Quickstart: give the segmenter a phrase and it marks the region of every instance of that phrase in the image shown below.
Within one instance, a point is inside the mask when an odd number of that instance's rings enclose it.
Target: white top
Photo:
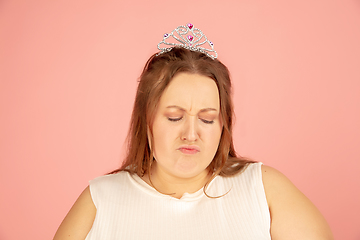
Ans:
[[[154,239],[158,240],[165,239],[193,240],[206,239],[237,239],[255,240],[270,239],[270,216],[262,181],[261,163],[249,164],[245,171],[232,177],[225,177],[217,176],[210,184],[206,193],[211,196],[219,196],[229,191],[225,196],[215,199],[209,198],[203,193],[203,189],[191,194],[186,193],[179,199],[159,193],[140,178],[137,174],[132,175],[127,172],[120,172],[116,174],[103,176],[90,181],[90,191],[97,210],[95,219],[92,227],[85,240],[136,239]]]

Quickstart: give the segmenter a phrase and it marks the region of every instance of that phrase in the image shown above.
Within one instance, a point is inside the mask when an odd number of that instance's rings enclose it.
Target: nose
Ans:
[[[197,125],[196,118],[195,116],[188,116],[186,120],[184,121],[184,125],[182,133],[181,139],[185,141],[185,140],[189,142],[196,142],[199,137],[198,129]]]

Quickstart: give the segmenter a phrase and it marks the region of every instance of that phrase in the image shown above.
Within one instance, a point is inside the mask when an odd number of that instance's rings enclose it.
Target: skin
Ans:
[[[222,124],[220,120],[220,103],[218,91],[216,84],[212,79],[204,76],[184,73],[180,73],[174,77],[160,99],[159,105],[156,111],[152,128],[154,143],[151,144],[154,149],[154,156],[156,160],[152,166],[151,177],[152,184],[150,182],[149,176],[146,175],[142,178],[161,192],[170,194],[174,197],[179,198],[186,192],[194,192],[202,188],[208,179],[208,172],[207,167],[211,162],[217,150],[222,130]],[[187,151],[187,148],[196,148],[196,151]]]
[[[212,79],[200,75],[184,73],[177,74],[161,97],[159,106],[155,115],[153,127],[153,135],[154,141],[151,145],[154,149],[155,161],[152,167],[150,183],[149,176],[145,175],[142,180],[155,187],[159,192],[170,194],[176,198],[180,198],[185,192],[192,193],[202,188],[208,179],[207,167],[210,163],[218,146],[222,128],[219,109],[220,104],[216,85]],[[263,182],[271,218],[271,234],[272,240],[332,240],[333,238],[329,227],[322,215],[316,208],[282,173],[268,166],[262,166]],[[65,218],[55,235],[54,240],[71,239],[77,240],[85,239],[92,226],[96,213],[96,209],[91,198],[88,186],[80,196]],[[183,145],[188,146],[196,145],[199,150],[191,153],[179,150]]]
[[[91,228],[95,218],[96,213],[96,209],[91,197],[89,187],[87,187],[81,194],[70,210],[61,224],[58,229],[54,237],[54,240],[63,240],[61,239],[76,240],[85,239],[87,235]]]
[[[262,174],[265,192],[270,212],[271,220],[271,225],[270,230],[272,240],[281,240],[290,239],[299,240],[303,239],[310,240],[332,240],[334,239],[329,226],[320,212],[306,196],[293,185],[289,179],[277,170],[268,166],[262,166]]]

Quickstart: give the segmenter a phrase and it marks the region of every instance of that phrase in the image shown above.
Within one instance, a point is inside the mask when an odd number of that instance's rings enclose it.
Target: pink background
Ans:
[[[319,0],[315,1],[261,0],[186,1],[108,1],[80,0],[76,1],[18,0],[10,1],[2,0],[0,4],[0,240],[25,239],[51,239],[61,221],[89,180],[117,168],[120,164],[138,77],[147,58],[157,50],[156,46],[164,33],[189,22],[202,29],[214,43],[220,59],[227,65],[232,73],[237,120],[234,134],[237,152],[277,168],[290,178],[316,205],[327,219],[337,239],[348,240],[360,239],[360,146],[360,2],[355,0]]]

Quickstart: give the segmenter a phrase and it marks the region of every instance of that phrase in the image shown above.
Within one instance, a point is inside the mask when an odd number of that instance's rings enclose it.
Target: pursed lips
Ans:
[[[195,154],[199,152],[200,152],[200,148],[198,146],[194,145],[183,145],[179,147],[178,150],[185,154]]]

